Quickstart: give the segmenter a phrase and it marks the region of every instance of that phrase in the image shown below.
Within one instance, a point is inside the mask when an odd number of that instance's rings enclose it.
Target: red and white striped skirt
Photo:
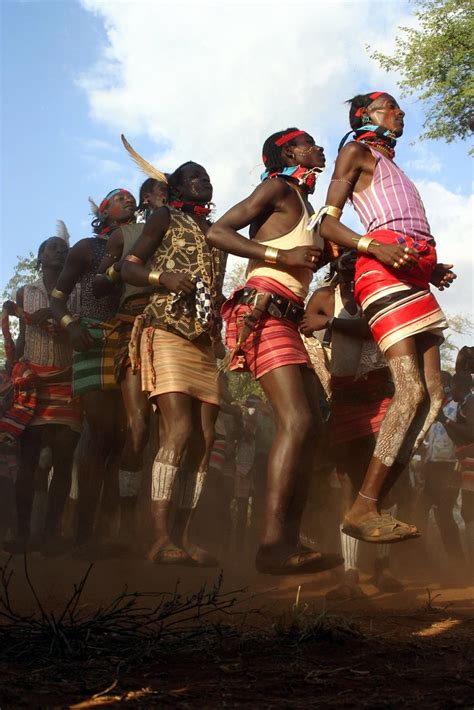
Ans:
[[[383,243],[399,243],[418,250],[420,259],[409,269],[396,269],[386,266],[369,255],[359,255],[356,265],[355,280],[355,298],[368,318],[373,337],[384,353],[394,344],[406,338],[425,332],[429,332],[441,337],[443,329],[448,327],[444,314],[429,288],[429,281],[436,263],[436,250],[434,244],[425,241],[420,247],[411,237],[386,230],[376,230],[369,235]]]

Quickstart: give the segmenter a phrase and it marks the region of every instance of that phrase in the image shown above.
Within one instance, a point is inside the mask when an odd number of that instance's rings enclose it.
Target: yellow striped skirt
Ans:
[[[175,392],[183,393],[204,402],[219,405],[219,394],[216,361],[210,340],[207,336],[200,336],[197,340],[190,341],[183,337],[171,332],[152,327],[148,327],[143,330],[140,347],[142,390],[147,392],[150,398],[163,394]]]

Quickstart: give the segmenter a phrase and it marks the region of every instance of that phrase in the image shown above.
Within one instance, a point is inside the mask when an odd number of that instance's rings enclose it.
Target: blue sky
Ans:
[[[74,241],[90,234],[89,194],[98,200],[110,189],[120,185],[136,191],[143,178],[122,150],[118,135],[123,130],[136,149],[162,169],[171,169],[188,158],[200,161],[208,167],[215,186],[215,200],[220,212],[247,194],[258,181],[260,147],[268,133],[296,124],[312,132],[326,147],[328,170],[319,183],[312,203],[317,207],[324,203],[325,189],[340,137],[346,131],[347,111],[342,102],[354,93],[385,88],[398,94],[395,76],[387,76],[369,57],[365,44],[391,51],[397,26],[411,22],[412,5],[398,0],[294,3],[288,14],[288,4],[263,0],[254,3],[225,1],[181,3],[93,0],[21,1],[1,0],[2,51],[2,225],[0,287],[10,278],[18,254],[23,255],[54,233],[57,218],[66,221]],[[472,254],[470,204],[471,165],[466,144],[412,143],[421,129],[423,109],[413,97],[405,101],[408,129],[397,150],[397,161],[418,182],[437,239],[441,260],[455,260],[463,281],[446,298],[446,309],[472,313]]]

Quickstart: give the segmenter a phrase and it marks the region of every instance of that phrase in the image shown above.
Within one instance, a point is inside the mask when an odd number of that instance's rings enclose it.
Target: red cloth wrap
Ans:
[[[288,365],[305,365],[312,369],[310,359],[300,335],[296,324],[284,318],[278,319],[266,313],[260,319],[255,329],[250,334],[230,363],[229,370],[249,371],[257,380],[274,369]],[[231,350],[235,347],[244,318],[251,310],[251,305],[238,303],[238,296],[243,287],[233,292],[222,308],[222,316],[226,324],[226,345]],[[252,277],[246,284],[246,288],[254,288],[259,291],[273,293],[303,306],[304,302],[285,286],[270,278],[262,277]]]
[[[386,266],[369,254],[360,254],[356,262],[354,295],[357,302],[365,311],[380,299],[385,299],[385,303],[381,302],[380,313],[368,319],[374,339],[384,352],[392,344],[412,334],[431,330],[443,322],[444,316],[435,298],[429,289],[429,282],[437,262],[436,248],[433,242],[416,242],[413,238],[388,230],[375,230],[367,235],[382,243],[397,243],[417,250],[419,258],[410,269],[398,269]],[[407,296],[405,300],[398,298],[395,294],[402,292],[404,286],[417,288],[420,292],[410,295],[407,290]],[[393,300],[393,308],[390,307],[390,296]]]
[[[359,254],[356,264],[355,275],[355,297],[358,303],[362,304],[368,293],[372,293],[379,285],[386,285],[404,283],[422,288],[429,288],[430,279],[437,262],[436,248],[433,242],[424,242],[421,247],[413,238],[407,235],[401,235],[390,230],[381,229],[368,233],[370,237],[384,244],[395,244],[400,237],[404,240],[402,246],[415,249],[421,256],[411,269],[399,269],[386,266],[369,254]],[[359,278],[367,272],[372,272],[361,279]]]
[[[368,373],[365,378],[355,381],[352,376],[342,377],[331,377],[331,389],[333,396],[331,403],[331,413],[329,421],[329,437],[331,446],[351,441],[377,433],[391,401],[391,397],[384,395],[377,397],[378,392],[384,392],[387,377],[386,373],[380,370],[376,370]],[[343,393],[345,401],[338,401],[337,392]]]

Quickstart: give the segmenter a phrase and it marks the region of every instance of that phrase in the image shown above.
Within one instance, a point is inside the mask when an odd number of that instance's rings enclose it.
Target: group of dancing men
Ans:
[[[147,175],[137,202],[127,189],[112,189],[94,209],[93,235],[70,246],[60,235],[45,240],[38,250],[39,279],[19,289],[16,301],[4,304],[2,323],[18,315],[21,329],[15,344],[4,329],[10,367],[7,379],[13,395],[0,420],[0,448],[4,470],[10,466],[15,481],[16,534],[8,544],[12,553],[29,549],[35,473],[43,446],[50,445],[53,459],[44,534],[52,546],[58,535],[71,483],[73,459],[77,445],[78,493],[75,528],[75,547],[87,550],[102,523],[97,511],[107,518],[107,488],[116,474],[120,496],[120,538],[135,540],[137,502],[151,421],[158,423],[150,490],[153,539],[145,555],[157,564],[211,565],[216,561],[193,537],[191,523],[205,484],[219,411],[233,404],[225,385],[225,371],[248,371],[259,383],[273,411],[275,433],[269,454],[256,566],[260,572],[275,574],[313,573],[342,565],[341,554],[317,551],[300,540],[300,527],[314,463],[330,442],[338,468],[349,475],[354,495],[340,527],[346,538],[384,545],[419,537],[416,526],[397,519],[383,507],[387,495],[439,415],[444,398],[439,349],[447,322],[429,287],[448,288],[455,278],[450,265],[439,263],[423,204],[415,185],[394,162],[395,146],[404,129],[404,113],[391,94],[372,92],[349,100],[350,132],[341,143],[324,206],[315,214],[308,200],[325,165],[324,151],[306,131],[293,127],[272,134],[263,144],[264,171],[255,190],[213,223],[211,219],[213,185],[205,167],[190,161],[165,175],[138,155],[122,136],[127,151]],[[471,374],[468,367],[455,375],[459,398],[456,418],[446,425],[456,446],[463,474],[463,516],[472,537],[474,521],[474,399],[471,394]],[[225,300],[222,291],[227,254],[248,259],[246,281]],[[361,221],[362,235],[345,226],[342,213],[349,200]],[[330,263],[327,286],[317,289],[306,303],[314,272]],[[319,404],[325,392],[332,402],[329,430]],[[3,517],[8,500],[6,486],[0,493]],[[238,232],[249,227],[249,239]],[[12,482],[3,474],[0,486]]]

